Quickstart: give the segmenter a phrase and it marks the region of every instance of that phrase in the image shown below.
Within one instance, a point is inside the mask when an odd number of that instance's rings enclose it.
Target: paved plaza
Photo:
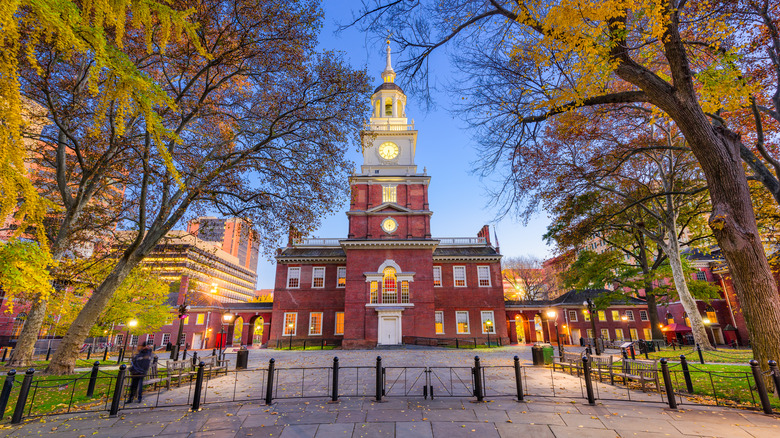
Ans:
[[[582,396],[580,379],[544,368],[527,367],[524,372],[529,395],[524,402],[518,402],[508,395],[490,397],[491,392],[511,394],[514,389],[511,379],[502,377],[503,368],[488,368],[487,372],[495,372],[495,386],[488,389],[487,402],[477,403],[473,397],[437,397],[431,400],[412,390],[408,396],[387,396],[383,402],[375,402],[372,397],[341,397],[339,403],[329,403],[326,397],[278,399],[269,407],[257,399],[262,388],[259,371],[233,373],[209,381],[204,406],[199,412],[188,412],[187,406],[165,406],[187,402],[191,389],[187,385],[160,393],[157,409],[130,404],[114,419],[104,413],[89,413],[44,417],[0,430],[0,436],[104,437],[123,438],[160,436],[171,437],[254,437],[427,437],[450,438],[463,436],[494,437],[667,437],[671,436],[780,437],[780,419],[752,411],[685,404],[678,410],[669,410],[656,392],[646,394],[597,383],[598,403],[590,407]],[[278,369],[331,366],[334,355],[339,357],[344,383],[361,391],[360,379],[349,378],[350,366],[373,365],[380,354],[386,367],[470,367],[475,351],[409,349],[377,351],[288,351],[256,350],[251,352],[250,369],[264,368],[272,356]],[[525,347],[476,351],[487,367],[510,365],[516,353],[526,365],[531,353]],[[278,392],[283,387],[300,387],[302,381],[290,370],[279,374]],[[322,379],[307,375],[305,391],[318,389]],[[144,401],[151,404],[155,394],[149,394]],[[371,394],[374,388],[367,384],[366,393]],[[297,396],[292,388],[289,397]]]

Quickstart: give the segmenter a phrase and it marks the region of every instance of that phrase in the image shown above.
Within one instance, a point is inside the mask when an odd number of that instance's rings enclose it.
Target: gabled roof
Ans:
[[[388,210],[394,210],[400,212],[412,212],[412,210],[394,203],[387,202],[366,210],[366,213],[376,213]]]

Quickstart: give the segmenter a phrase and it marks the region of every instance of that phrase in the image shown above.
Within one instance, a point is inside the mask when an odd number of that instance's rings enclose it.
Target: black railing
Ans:
[[[487,336],[477,337],[446,338],[432,337],[403,336],[402,340],[403,344],[412,345],[424,346],[443,347],[461,349],[487,348],[508,345],[508,338],[504,338],[492,335],[488,338]]]
[[[314,338],[308,339],[302,339],[289,338],[285,339],[278,339],[276,343],[276,349],[280,350],[293,349],[320,349],[340,347],[342,344],[342,339],[318,339]]]

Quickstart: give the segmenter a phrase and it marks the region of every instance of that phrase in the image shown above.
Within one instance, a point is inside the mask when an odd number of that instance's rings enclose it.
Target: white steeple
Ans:
[[[390,41],[388,38],[387,42],[386,53],[386,66],[384,71],[382,72],[381,76],[384,82],[388,82],[390,83],[394,82],[395,77],[395,73],[392,67],[391,60],[391,52]]]

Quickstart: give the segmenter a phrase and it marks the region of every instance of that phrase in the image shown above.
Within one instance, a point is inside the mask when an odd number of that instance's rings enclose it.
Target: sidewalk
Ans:
[[[531,436],[535,437],[641,437],[698,436],[740,438],[776,438],[780,433],[780,419],[748,411],[699,406],[677,411],[666,409],[661,404],[610,402],[591,407],[579,400],[557,399],[534,399],[524,402],[506,400],[478,403],[457,399],[393,399],[380,403],[369,400],[344,398],[339,403],[331,404],[324,401],[280,401],[269,407],[255,404],[230,404],[210,405],[199,412],[188,413],[184,407],[122,412],[118,418],[109,418],[104,414],[50,417],[12,428],[0,430],[0,436],[16,437],[47,436],[66,438],[131,438],[161,436],[176,438],[293,437],[348,437],[449,438],[473,436],[482,438]]]

